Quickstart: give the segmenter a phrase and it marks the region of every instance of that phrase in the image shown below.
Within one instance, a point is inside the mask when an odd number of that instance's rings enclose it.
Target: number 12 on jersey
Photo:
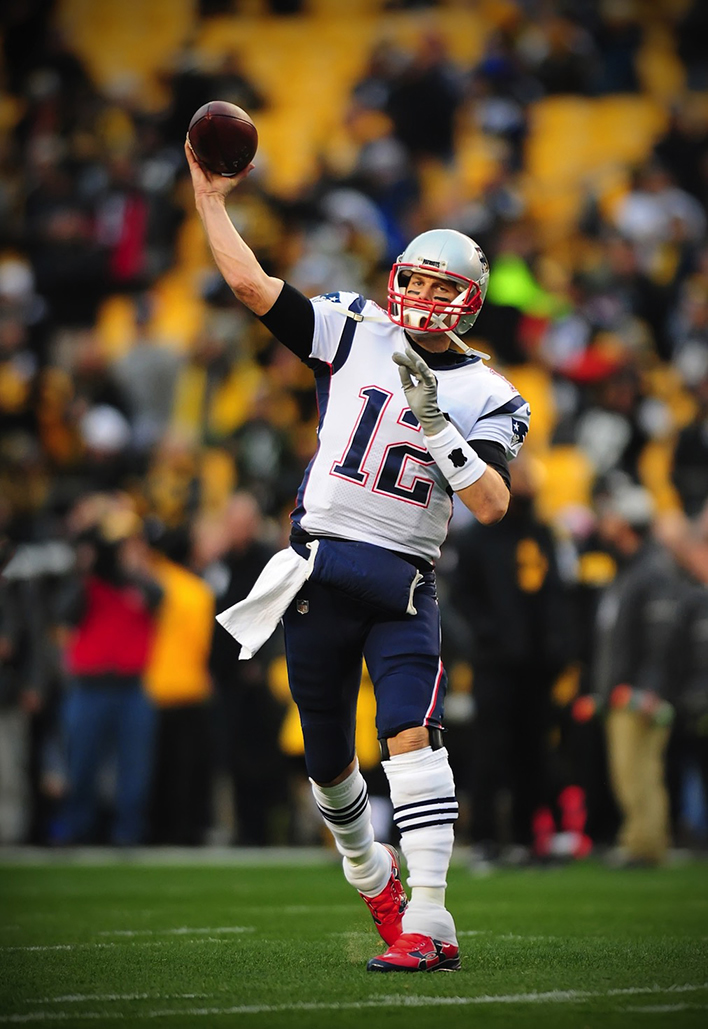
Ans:
[[[374,492],[380,493],[423,507],[427,507],[435,481],[426,475],[415,475],[409,484],[403,484],[402,480],[410,460],[419,465],[434,465],[434,460],[425,449],[406,442],[395,442],[385,447],[384,454],[372,486]],[[359,391],[364,403],[342,460],[333,465],[330,474],[347,479],[359,485],[366,486],[370,477],[370,472],[363,470],[375,438],[381,426],[384,412],[392,396],[390,392],[375,386],[370,386]],[[403,408],[397,421],[407,423],[414,428],[418,423],[408,408]]]

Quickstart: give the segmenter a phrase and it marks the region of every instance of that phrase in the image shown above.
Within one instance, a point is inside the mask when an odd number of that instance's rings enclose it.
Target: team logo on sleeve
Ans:
[[[520,447],[523,442],[528,431],[528,425],[519,419],[512,418],[512,432],[511,447]]]
[[[324,301],[329,301],[335,303],[341,303],[341,295],[339,291],[334,291],[319,295],[312,298],[313,303]]]

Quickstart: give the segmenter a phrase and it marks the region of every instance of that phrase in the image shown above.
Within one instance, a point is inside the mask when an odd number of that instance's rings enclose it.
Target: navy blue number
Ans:
[[[388,392],[372,386],[362,390],[360,395],[367,399],[354,432],[349,446],[341,462],[333,466],[332,473],[347,477],[358,483],[365,483],[369,475],[361,470],[363,464],[384,408],[391,396]]]
[[[412,486],[401,486],[398,482],[399,476],[404,465],[406,457],[411,457],[418,463],[432,465],[434,461],[426,451],[407,443],[400,443],[389,447],[374,488],[378,492],[382,492],[405,500],[421,506],[427,506],[431,491],[433,487],[433,480],[426,478],[415,479]]]

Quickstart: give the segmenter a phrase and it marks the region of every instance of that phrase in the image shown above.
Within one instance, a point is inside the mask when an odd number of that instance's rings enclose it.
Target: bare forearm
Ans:
[[[482,524],[494,524],[503,518],[508,508],[510,496],[507,486],[499,473],[488,465],[483,475],[473,483],[458,491],[456,495]]]
[[[196,206],[204,227],[209,245],[216,264],[223,277],[238,299],[256,315],[261,316],[269,311],[282,290],[283,280],[266,274],[252,251],[238,233],[229,218],[223,198],[215,195],[198,197]]]

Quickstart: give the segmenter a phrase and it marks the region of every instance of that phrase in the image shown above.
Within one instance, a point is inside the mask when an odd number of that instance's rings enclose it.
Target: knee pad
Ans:
[[[429,744],[432,751],[436,751],[444,747],[443,738],[443,728],[428,726]],[[388,738],[379,739],[380,754],[383,761],[389,760],[391,756],[389,751]]]

